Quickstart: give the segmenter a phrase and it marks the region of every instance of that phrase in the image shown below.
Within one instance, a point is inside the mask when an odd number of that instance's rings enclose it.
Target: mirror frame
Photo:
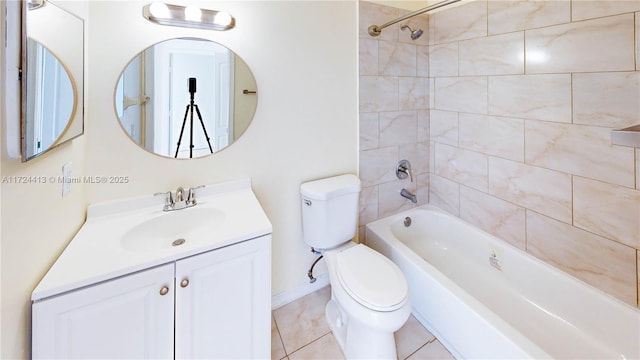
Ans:
[[[21,159],[23,163],[36,158],[46,153],[83,135],[85,126],[84,116],[85,70],[85,24],[84,19],[61,7],[46,0],[38,0],[43,4],[39,6],[53,6],[58,9],[79,20],[82,25],[82,33],[78,35],[82,43],[82,50],[81,54],[77,54],[81,59],[82,66],[79,72],[75,73],[44,44],[39,44],[53,54],[69,76],[74,93],[73,106],[69,120],[60,134],[49,147],[35,154],[29,155],[27,151],[27,132],[28,94],[31,89],[28,83],[29,76],[29,68],[28,64],[29,60],[28,41],[29,40],[27,14],[29,10],[29,4],[30,0],[21,0],[20,12],[21,26],[20,43],[21,47],[20,52],[20,85],[21,89],[20,94],[21,111],[20,118],[20,129]],[[69,134],[70,129],[79,121],[79,128],[77,133]]]

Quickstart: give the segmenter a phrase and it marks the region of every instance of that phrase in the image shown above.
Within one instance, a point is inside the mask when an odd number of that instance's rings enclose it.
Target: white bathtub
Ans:
[[[640,310],[623,303],[516,248],[435,207],[428,205],[370,223],[366,227],[367,244],[391,259],[401,268],[408,280],[414,316],[430,331],[459,359],[533,358],[582,359],[640,359]],[[403,226],[405,217],[410,217],[413,223],[408,227]]]

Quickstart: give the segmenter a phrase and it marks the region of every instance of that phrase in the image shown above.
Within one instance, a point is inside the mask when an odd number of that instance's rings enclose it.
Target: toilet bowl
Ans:
[[[325,314],[329,326],[347,358],[396,359],[396,351],[394,334],[407,320],[411,311],[407,283],[399,268],[384,256],[363,245],[351,242],[338,248],[323,252],[328,267],[331,287],[331,298],[326,307]]]
[[[303,235],[305,242],[323,255],[326,260],[331,288],[331,298],[326,306],[325,312],[328,323],[346,358],[397,359],[394,334],[407,320],[411,311],[407,281],[399,268],[389,259],[365,245],[353,243],[351,240],[356,234],[360,183],[359,179],[353,175],[342,175],[301,184]]]

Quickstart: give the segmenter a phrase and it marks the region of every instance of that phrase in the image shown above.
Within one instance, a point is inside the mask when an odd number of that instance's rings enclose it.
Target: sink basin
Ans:
[[[225,213],[217,209],[192,207],[190,208],[168,212],[145,221],[135,226],[129,230],[122,236],[121,243],[123,248],[133,251],[150,251],[182,246],[198,242],[202,242],[215,232],[225,218]]]

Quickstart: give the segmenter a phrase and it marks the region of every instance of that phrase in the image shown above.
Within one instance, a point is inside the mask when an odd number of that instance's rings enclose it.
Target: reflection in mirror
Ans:
[[[27,119],[24,138],[26,157],[30,158],[50,148],[62,134],[69,124],[75,109],[75,90],[70,75],[55,55],[35,40],[28,38],[27,43],[29,56],[28,61],[27,87],[34,90],[27,93],[26,106],[26,115]]]
[[[133,141],[145,149],[159,155],[175,158],[188,158],[204,156],[229,146],[246,130],[253,116],[257,104],[255,79],[247,65],[229,49],[212,41],[190,38],[181,38],[163,41],[148,48],[132,59],[122,73],[116,87],[115,98],[115,108],[122,127]]]
[[[83,116],[84,46],[84,24],[83,20],[47,1],[41,0],[38,6],[31,6],[31,1],[23,1],[22,7],[23,11],[22,90],[22,160],[27,161],[82,134],[84,129]]]

